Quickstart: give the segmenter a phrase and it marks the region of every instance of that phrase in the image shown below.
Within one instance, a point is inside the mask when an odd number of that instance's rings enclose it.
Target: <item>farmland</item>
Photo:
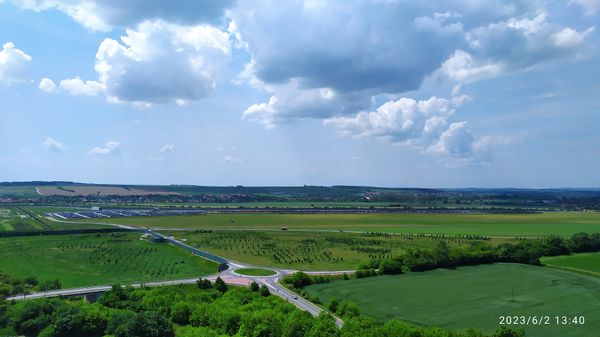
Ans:
[[[198,216],[184,216],[111,218],[109,222],[114,223],[164,229],[259,229],[269,230],[278,229],[284,226],[291,230],[341,230],[404,233],[422,233],[456,235],[467,234],[490,236],[506,236],[510,237],[558,235],[566,236],[579,232],[593,232],[600,231],[600,212],[548,212],[532,214],[210,214]]]
[[[125,282],[177,279],[210,274],[216,272],[216,265],[212,262],[192,256],[178,248],[164,244],[153,244],[134,234],[113,233],[107,234],[5,238],[0,238],[0,270],[15,277],[22,278],[35,275],[39,280],[59,279],[64,287],[71,287],[107,284],[115,282],[127,283]]]
[[[499,316],[506,315],[550,315],[554,323],[546,326],[524,326],[528,337],[557,336],[565,337],[591,336],[600,329],[600,322],[596,319],[600,313],[600,279],[549,268],[513,264],[496,264],[471,267],[461,267],[454,270],[441,269],[419,273],[411,273],[395,276],[383,276],[345,281],[338,281],[310,286],[305,289],[312,296],[318,296],[324,304],[333,298],[356,303],[364,314],[379,320],[399,319],[419,325],[439,326],[454,330],[472,327],[481,329],[485,332],[493,331],[499,325]],[[564,315],[585,316],[585,325],[575,325],[563,326],[555,324],[554,316]],[[511,295],[514,288],[514,299]]]
[[[546,257],[542,258],[542,264],[549,266],[594,275],[600,278],[600,253],[585,253],[562,256]]]
[[[221,231],[205,231],[187,232],[167,232],[185,240],[189,244],[230,259],[255,265],[290,268],[305,270],[338,270],[357,269],[361,263],[366,263],[371,259],[389,258],[397,255],[410,248],[429,248],[440,239],[428,237],[414,237],[410,236],[373,234],[315,232]],[[448,245],[466,245],[475,240],[460,239],[447,239]]]
[[[38,187],[39,194],[47,196],[50,195],[66,196],[87,195],[96,195],[100,196],[115,195],[125,196],[146,195],[161,195],[178,194],[173,192],[159,191],[152,191],[135,188],[131,188],[124,186],[103,186],[87,185],[83,186],[72,185],[68,186],[42,186]]]

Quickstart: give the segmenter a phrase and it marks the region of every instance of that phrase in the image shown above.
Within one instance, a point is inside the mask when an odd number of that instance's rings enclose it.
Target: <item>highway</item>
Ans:
[[[277,296],[293,304],[302,310],[306,311],[314,316],[318,316],[323,309],[286,288],[281,285],[278,281],[285,276],[297,272],[296,270],[267,268],[233,261],[229,261],[222,257],[205,252],[184,243],[172,237],[166,237],[151,230],[142,230],[147,234],[164,239],[168,243],[189,251],[198,256],[218,263],[227,264],[228,268],[216,274],[204,277],[213,282],[220,276],[226,284],[241,286],[246,286],[254,281],[260,285],[264,285],[268,287],[272,295]],[[6,299],[16,301],[52,297],[85,295],[102,293],[111,289],[112,285],[102,285],[98,286],[64,289],[26,294],[9,297]],[[195,284],[198,278],[191,278],[189,279],[183,279],[153,282],[140,282],[127,285],[136,288],[144,286],[153,287],[186,284]],[[272,276],[249,276],[236,273],[236,270],[242,268],[258,268],[273,270],[276,274]],[[305,271],[305,273],[315,275],[340,275],[346,273],[354,273],[353,269],[344,271]],[[343,321],[339,318],[334,316],[338,327],[343,326]],[[128,227],[128,229],[143,232],[140,228]]]

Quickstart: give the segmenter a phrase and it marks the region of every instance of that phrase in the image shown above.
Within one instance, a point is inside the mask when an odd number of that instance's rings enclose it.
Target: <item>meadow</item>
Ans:
[[[387,214],[383,213],[371,214],[211,214],[191,216],[138,217],[102,219],[106,222],[162,229],[256,229],[271,230],[286,227],[290,230],[333,230],[387,232],[396,233],[416,233],[462,235],[467,234],[489,236],[514,237],[558,235],[567,236],[580,232],[592,233],[600,230],[600,212],[547,212],[531,214]],[[90,219],[86,222],[97,222],[97,219]]]
[[[51,210],[58,211],[59,209],[44,207],[46,208],[30,207],[0,207],[0,232],[21,231],[46,231],[60,229],[60,230],[69,229],[85,229],[106,228],[106,225],[98,225],[94,224],[57,222],[50,221],[44,217],[42,211]]]
[[[560,256],[548,257],[543,257],[541,260],[544,265],[589,274],[600,277],[600,253],[596,252],[597,253],[584,253]]]
[[[123,283],[152,281],[196,277],[215,273],[217,268],[215,263],[199,258],[171,245],[151,243],[140,238],[139,234],[111,233],[107,234],[73,235],[0,238],[0,270],[16,278],[35,276],[40,280],[59,279],[63,288],[109,284],[116,282]]]
[[[176,232],[168,231],[164,234],[171,234],[193,246],[230,259],[255,265],[298,269],[299,270],[342,270],[357,269],[361,264],[373,259],[388,259],[396,256],[404,252],[408,249],[421,248],[430,248],[443,238],[388,234],[323,232],[259,231],[186,231]],[[452,238],[445,239],[450,246],[468,245],[475,240]],[[492,240],[485,242],[499,243],[507,240]]]
[[[535,316],[546,315],[551,317],[550,325],[534,326],[523,326],[528,337],[541,337],[554,336],[569,337],[594,336],[600,329],[600,322],[597,318],[600,314],[600,279],[550,268],[516,264],[495,264],[467,267],[461,267],[454,270],[441,269],[425,272],[415,272],[394,276],[382,276],[367,278],[337,281],[309,286],[304,290],[312,296],[317,296],[324,304],[333,299],[353,302],[357,304],[362,313],[381,321],[399,319],[418,325],[439,326],[452,330],[458,330],[473,327],[489,333],[499,327],[499,316],[516,315]],[[585,316],[585,325],[557,325],[554,316]]]

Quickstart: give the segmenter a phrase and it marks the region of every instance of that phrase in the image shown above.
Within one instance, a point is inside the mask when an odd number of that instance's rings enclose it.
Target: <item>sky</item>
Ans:
[[[229,185],[370,185],[396,187],[600,187],[600,0],[552,0],[540,1],[462,0],[419,1],[401,0],[294,0],[286,1],[248,0],[0,0],[0,181],[61,180],[101,183]]]

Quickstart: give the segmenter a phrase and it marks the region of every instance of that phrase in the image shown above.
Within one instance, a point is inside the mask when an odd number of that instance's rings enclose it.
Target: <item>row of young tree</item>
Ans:
[[[61,285],[60,281],[56,279],[52,280],[39,281],[36,277],[32,276],[22,279],[11,277],[10,275],[0,272],[0,300],[9,296],[25,294],[35,291],[42,292],[51,290],[60,289]]]
[[[121,337],[220,337],[228,336],[247,337],[395,337],[487,337],[476,329],[457,333],[438,328],[417,327],[398,321],[390,321],[384,324],[362,316],[355,305],[347,303],[336,303],[334,312],[343,317],[345,324],[340,330],[335,324],[335,319],[327,313],[314,317],[279,298],[270,295],[267,288],[254,283],[249,287],[229,287],[219,279],[214,284],[204,281],[198,282],[198,287],[184,286],[132,289],[116,285],[95,303],[87,303],[80,300],[69,300],[57,298],[15,302],[0,301],[0,331],[15,335],[49,337],[98,337],[102,336]],[[523,337],[522,331],[503,328],[494,333],[492,337]]]

